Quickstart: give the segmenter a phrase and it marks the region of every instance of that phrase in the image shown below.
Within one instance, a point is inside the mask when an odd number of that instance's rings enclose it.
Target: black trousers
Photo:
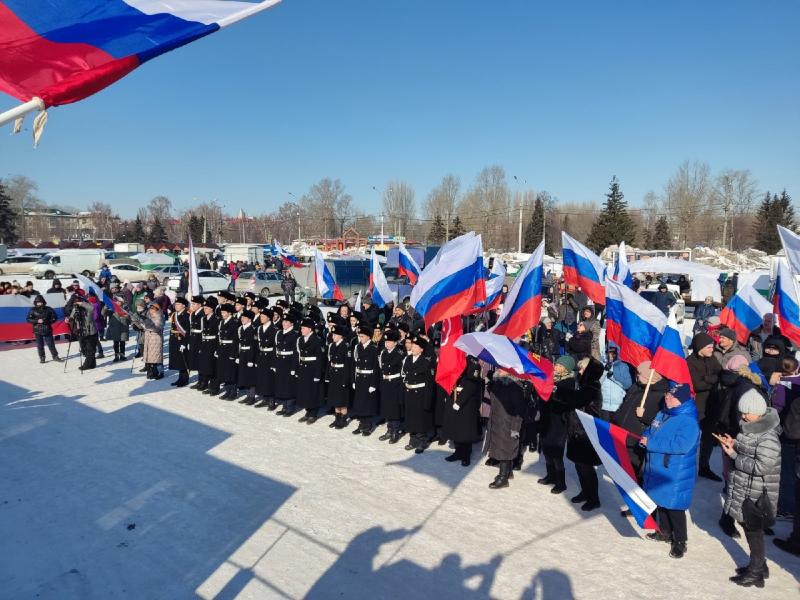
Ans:
[[[410,444],[415,448],[422,448],[427,447],[430,441],[431,437],[430,433],[414,433],[410,435]]]
[[[671,537],[672,541],[677,542],[687,542],[687,532],[686,515],[684,510],[675,510],[658,507],[657,512],[657,522],[662,533],[666,536]]]
[[[598,481],[595,467],[589,464],[575,463],[576,470],[581,487],[581,491],[588,502],[599,502]]]
[[[37,346],[37,349],[40,359],[45,359],[45,352],[44,348],[46,343],[53,359],[58,358],[58,353],[55,346],[53,335],[49,335],[35,334],[35,338]]]
[[[470,460],[471,457],[472,445],[471,443],[464,443],[454,442],[454,447],[456,456],[461,460]]]
[[[765,552],[764,533],[763,529],[749,529],[743,525],[745,535],[750,551],[750,558],[749,567],[753,569],[761,569],[765,564]]]
[[[126,342],[124,341],[114,341],[113,344],[114,354],[117,355],[123,355],[124,357],[125,352],[125,348]]]
[[[715,446],[715,441],[712,435],[713,428],[710,418],[706,417],[703,420],[701,424],[701,435],[699,453],[699,469],[710,469],[709,462]]]
[[[549,456],[545,455],[545,460],[547,475],[554,476],[558,473],[565,471],[564,461],[563,456],[559,457],[553,456]]]
[[[97,351],[98,341],[98,337],[96,333],[95,335],[86,336],[80,339],[80,346],[81,352],[85,359],[83,365],[89,368],[94,368],[96,365],[95,355]]]

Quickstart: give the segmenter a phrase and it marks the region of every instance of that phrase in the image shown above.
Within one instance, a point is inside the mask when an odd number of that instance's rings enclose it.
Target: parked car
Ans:
[[[19,274],[29,274],[33,266],[39,261],[39,257],[35,256],[13,256],[0,261],[0,275]]]
[[[150,272],[142,269],[136,265],[130,264],[111,264],[109,266],[112,276],[116,276],[120,281],[139,282],[146,281]]]
[[[179,277],[187,269],[183,266],[173,265],[160,265],[150,270],[149,273],[155,274],[161,284],[168,287],[170,277]]]
[[[198,276],[201,294],[214,294],[228,289],[230,284],[229,278],[216,271],[203,269],[198,271]],[[169,278],[167,288],[176,292],[180,283],[180,274]]]
[[[88,277],[94,275],[108,259],[116,258],[112,253],[108,254],[100,249],[61,249],[44,256],[32,267],[31,272],[37,279],[52,279],[56,277],[66,277],[76,272]]]
[[[676,320],[679,324],[684,322],[686,311],[686,304],[680,293],[678,285],[667,284],[668,292],[675,297],[676,302],[671,309],[675,316]],[[646,290],[640,291],[640,295],[649,302],[654,303],[655,295],[658,291],[659,284],[650,285]]]
[[[261,297],[266,298],[272,295],[283,295],[281,284],[284,278],[279,272],[247,271],[241,273],[235,284],[235,292],[239,294],[250,291]]]

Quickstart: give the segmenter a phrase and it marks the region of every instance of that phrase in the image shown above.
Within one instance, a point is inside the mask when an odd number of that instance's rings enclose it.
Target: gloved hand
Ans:
[[[250,362],[248,362],[247,364],[247,368],[248,367],[252,368],[254,365],[254,363]]]
[[[355,389],[356,387],[355,383],[352,384],[352,389]]]
[[[238,363],[240,362],[238,358],[236,358],[235,361],[236,364],[240,364]]]
[[[318,382],[321,380],[318,378],[314,378],[313,380],[314,382]]]
[[[216,352],[214,352],[213,356],[216,358],[218,358],[218,353]]]
[[[374,393],[376,390],[377,389],[373,387],[369,387],[368,390],[369,393]]]

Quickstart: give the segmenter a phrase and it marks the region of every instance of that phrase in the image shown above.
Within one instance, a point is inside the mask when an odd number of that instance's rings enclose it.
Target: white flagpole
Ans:
[[[17,119],[18,118],[35,111],[41,111],[45,110],[45,105],[42,99],[38,97],[35,97],[29,101],[19,105],[0,114],[0,126],[4,125]]]
[[[200,288],[198,272],[194,250],[191,236],[189,236],[189,291],[191,296],[195,296],[200,295]]]

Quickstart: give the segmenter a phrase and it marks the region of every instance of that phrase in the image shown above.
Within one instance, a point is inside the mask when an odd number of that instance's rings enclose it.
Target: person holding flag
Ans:
[[[462,466],[467,467],[471,465],[471,457],[472,445],[481,439],[480,409],[483,396],[483,381],[480,364],[476,358],[469,356],[466,360],[466,364],[452,391],[445,401],[443,420],[443,436],[453,442],[455,451],[444,459],[448,462],[460,461]]]
[[[177,387],[183,387],[187,385],[189,380],[188,353],[187,348],[191,323],[189,314],[186,310],[188,303],[184,297],[176,297],[173,304],[174,310],[170,316],[169,355],[169,369],[179,371],[179,378],[170,385]]]
[[[651,540],[671,543],[669,556],[678,559],[685,555],[687,548],[686,510],[690,507],[697,476],[696,467],[700,433],[695,405],[690,387],[685,384],[677,384],[672,386],[665,396],[663,406],[649,427],[644,432],[639,444],[647,450],[644,474],[644,490],[658,506],[657,519],[660,530],[646,535]]]

